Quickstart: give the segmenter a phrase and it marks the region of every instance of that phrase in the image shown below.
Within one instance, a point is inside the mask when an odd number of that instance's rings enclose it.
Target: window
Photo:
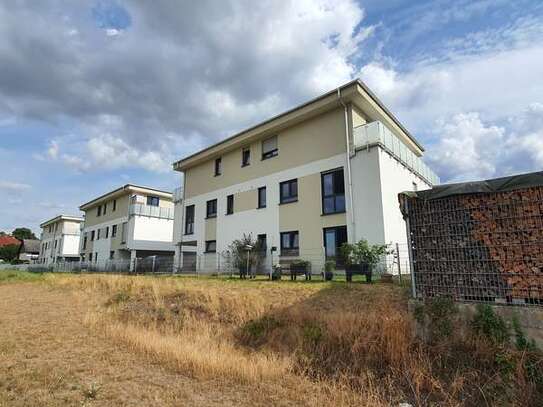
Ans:
[[[111,234],[112,238],[116,237],[117,233],[117,225],[113,225],[112,228],[112,230]]]
[[[341,255],[341,248],[343,244],[347,242],[347,226],[336,226],[338,227],[324,228],[323,231],[323,236],[325,251],[326,260],[336,261],[336,267],[344,267],[344,259]]]
[[[322,200],[322,206],[323,214],[329,214],[345,212],[345,199],[344,176],[343,168],[321,174]]]
[[[91,231],[91,241],[94,241],[95,239],[95,231]]]
[[[55,232],[58,231],[58,223],[56,223],[55,226]]]
[[[58,241],[56,239],[54,242],[54,247],[56,250],[57,246]]]
[[[85,262],[85,254],[83,254],[79,257],[81,258],[81,262]]]
[[[215,161],[214,171],[214,175],[217,176],[221,175],[222,171],[222,158],[217,158]]]
[[[244,167],[250,165],[250,148],[244,148],[242,151],[242,167]]]
[[[96,263],[98,258],[98,254],[99,253],[95,252],[94,257],[94,262]]]
[[[212,199],[214,200],[207,201],[206,208],[206,214],[207,218],[209,218],[216,217],[217,213],[217,199]]]
[[[214,240],[210,241],[206,241],[205,244],[206,244],[205,251],[207,253],[215,253],[216,251],[216,241]]]
[[[185,234],[193,234],[194,232],[194,222],[195,206],[191,205],[186,207],[185,222]]]
[[[107,201],[103,206],[103,215],[105,215],[107,210]]]
[[[261,253],[264,255],[266,254],[267,248],[267,238],[266,234],[261,234],[257,235],[257,247],[260,253]]]
[[[114,251],[110,251],[109,259],[112,260],[114,259],[114,256],[115,252]]]
[[[281,232],[281,256],[299,256],[299,231],[292,231],[290,232]]]
[[[227,210],[226,214],[228,215],[233,214],[234,210],[234,195],[228,195],[227,198]]]
[[[101,214],[102,208],[100,204],[97,208],[97,215],[98,217],[102,215]]]
[[[297,179],[287,181],[280,183],[280,203],[287,203],[294,202],[298,200],[298,196]]]
[[[83,250],[85,250],[87,245],[87,233],[84,234],[83,243]]]
[[[112,211],[116,211],[116,200],[113,200],[113,204]]]
[[[123,222],[122,224],[121,237],[121,242],[122,244],[126,243],[127,235],[128,232],[127,227],[127,222]]]
[[[276,135],[262,141],[262,160],[274,157],[278,155],[277,139]]]
[[[93,252],[89,253],[89,262],[92,262],[92,253]]]
[[[259,188],[258,189],[258,204],[257,208],[265,208],[266,206],[266,187],[261,187]]]
[[[97,229],[96,241],[97,240],[99,240],[100,239],[101,229]]]
[[[109,236],[109,227],[106,227],[105,230],[105,238],[107,239]]]
[[[155,196],[147,196],[147,205],[152,206],[159,206],[159,197]]]

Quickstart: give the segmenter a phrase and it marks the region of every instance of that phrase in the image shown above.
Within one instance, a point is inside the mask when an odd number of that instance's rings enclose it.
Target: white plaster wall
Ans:
[[[133,241],[141,240],[165,242],[173,243],[173,220],[163,219],[151,217],[139,216],[133,216]]]
[[[409,170],[385,151],[379,148],[373,148],[379,152],[379,159],[380,177],[382,196],[383,213],[385,237],[384,239],[385,243],[398,243],[402,245],[407,245],[406,228],[405,223],[399,208],[398,195],[400,192],[413,190],[413,181],[417,184],[419,191],[432,187],[417,175]]]
[[[354,234],[354,241],[365,239],[372,243],[384,243],[385,239],[383,209],[381,197],[382,192],[381,189],[379,159],[379,149],[375,147],[368,150],[359,150],[351,160],[352,181],[353,191],[355,229]]]
[[[81,223],[77,222],[64,221],[63,226],[63,231],[61,231],[65,234],[79,235],[80,233],[80,224]]]
[[[62,242],[62,249],[61,256],[71,256],[69,257],[79,256],[79,252],[80,236],[78,235],[64,235]]]

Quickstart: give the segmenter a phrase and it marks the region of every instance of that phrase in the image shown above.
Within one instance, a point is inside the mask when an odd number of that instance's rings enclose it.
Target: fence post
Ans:
[[[399,245],[400,244],[396,243],[396,249],[397,263],[398,269],[399,279],[400,285],[402,282],[402,276],[401,271],[400,256]]]
[[[412,297],[416,299],[416,288],[415,275],[415,270],[413,262],[412,247],[412,242],[410,230],[409,214],[407,200],[404,200],[403,204],[404,206],[404,217],[406,224],[406,231],[408,248],[409,266],[411,278]]]

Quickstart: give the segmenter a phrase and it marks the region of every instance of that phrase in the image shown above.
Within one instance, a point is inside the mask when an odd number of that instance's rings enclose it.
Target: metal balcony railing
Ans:
[[[141,216],[153,217],[157,218],[173,220],[174,218],[174,209],[165,207],[154,206],[137,203],[132,203],[129,208],[129,215],[132,216],[136,215]]]
[[[176,203],[182,201],[182,200],[184,196],[184,192],[183,187],[179,187],[173,190],[173,202]]]
[[[387,151],[396,159],[418,175],[432,185],[436,185],[440,183],[439,177],[431,170],[425,162],[405,145],[389,128],[379,121],[375,121],[370,123],[354,128],[354,143],[356,149],[363,148],[367,146],[379,145]]]

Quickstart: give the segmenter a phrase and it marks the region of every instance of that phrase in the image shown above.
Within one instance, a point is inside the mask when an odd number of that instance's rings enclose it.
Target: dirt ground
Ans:
[[[153,405],[200,406],[256,405],[251,395],[256,389],[240,386],[232,388],[223,383],[210,381],[204,382],[169,371],[93,332],[84,323],[86,313],[93,305],[90,300],[71,290],[62,290],[41,284],[24,283],[0,285],[0,406],[140,406]],[[271,394],[268,403],[276,404]],[[258,399],[262,402],[262,393]]]

